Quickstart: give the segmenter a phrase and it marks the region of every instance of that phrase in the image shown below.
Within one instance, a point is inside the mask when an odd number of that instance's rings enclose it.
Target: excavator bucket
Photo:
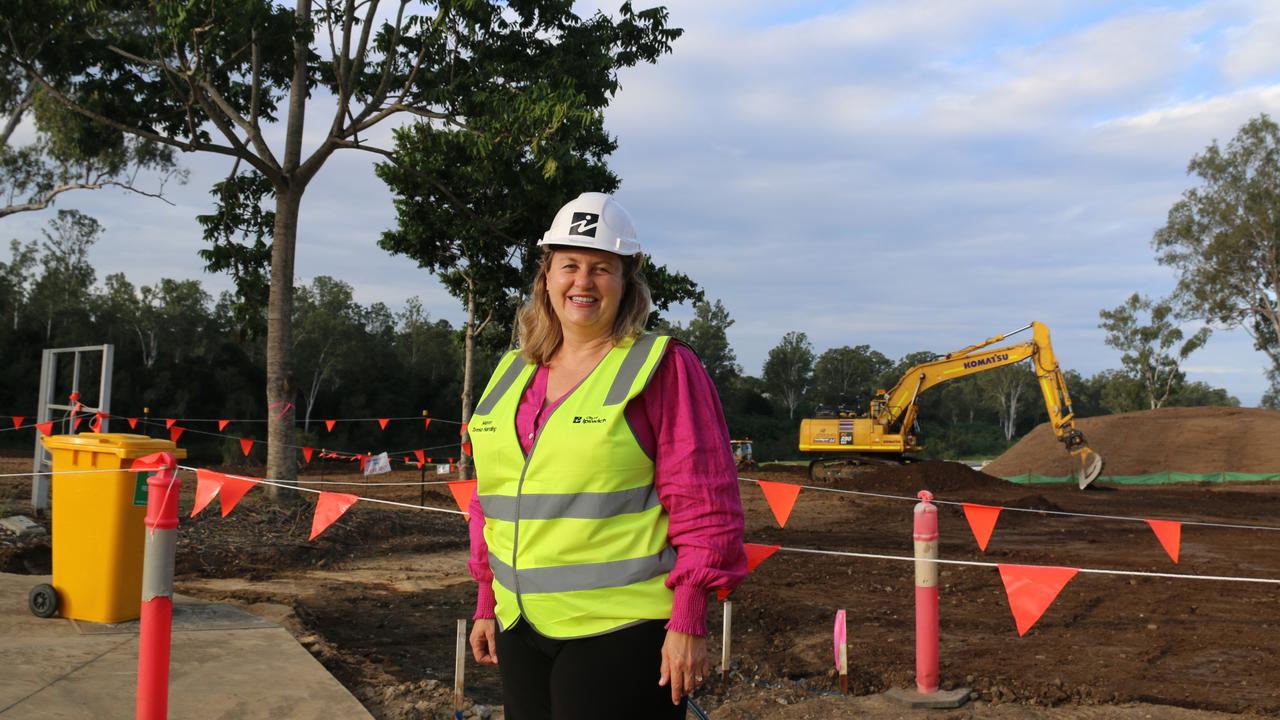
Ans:
[[[1081,464],[1078,479],[1079,489],[1083,490],[1087,487],[1101,474],[1104,464],[1101,456],[1086,446],[1081,446],[1072,452],[1079,458]]]

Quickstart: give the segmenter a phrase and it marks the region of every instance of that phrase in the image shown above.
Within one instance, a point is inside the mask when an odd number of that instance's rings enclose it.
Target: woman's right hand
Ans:
[[[492,619],[476,619],[474,623],[469,639],[474,658],[478,663],[494,665],[498,664],[496,644],[496,621]]]

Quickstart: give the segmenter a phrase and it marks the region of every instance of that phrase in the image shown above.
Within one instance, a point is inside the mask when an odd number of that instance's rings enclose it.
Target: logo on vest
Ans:
[[[606,418],[591,416],[576,416],[572,419],[573,424],[601,424],[607,422]]]

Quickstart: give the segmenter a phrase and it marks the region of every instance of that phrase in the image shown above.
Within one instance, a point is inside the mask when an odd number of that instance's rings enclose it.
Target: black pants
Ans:
[[[681,719],[685,717],[685,701],[673,706],[670,686],[659,687],[662,647],[666,633],[663,620],[648,621],[598,636],[568,640],[551,639],[539,634],[522,619],[509,631],[498,630],[496,641],[507,720],[652,720]]]

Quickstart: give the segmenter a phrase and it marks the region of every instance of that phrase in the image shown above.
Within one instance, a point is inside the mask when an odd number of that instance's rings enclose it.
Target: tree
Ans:
[[[804,332],[791,331],[784,335],[779,344],[770,350],[763,369],[763,378],[771,394],[782,399],[788,408],[789,418],[794,419],[796,409],[807,393],[813,377],[814,355],[811,343]]]
[[[826,350],[818,358],[814,368],[813,385],[813,395],[818,402],[866,404],[875,390],[873,386],[878,378],[893,366],[892,360],[865,344],[854,347],[846,346]]]
[[[1179,368],[1190,354],[1203,346],[1211,332],[1209,328],[1202,328],[1184,341],[1184,332],[1173,321],[1173,304],[1167,300],[1154,301],[1135,292],[1122,304],[1113,309],[1100,311],[1100,327],[1106,331],[1106,344],[1122,352],[1121,362],[1127,371],[1142,383],[1149,409],[1155,409],[1164,405],[1174,391],[1186,378]]]
[[[1023,394],[1032,386],[1033,376],[1027,367],[1019,363],[1005,366],[981,373],[975,376],[978,384],[983,390],[989,403],[997,412],[1006,443],[1011,442],[1016,432],[1019,411],[1026,398]]]
[[[86,305],[96,278],[96,271],[88,259],[88,250],[96,241],[104,229],[97,220],[74,210],[58,210],[56,216],[49,221],[47,229],[42,230],[41,255],[42,274],[36,281],[30,293],[30,303],[39,313],[44,329],[44,342],[49,343],[54,339],[56,326],[65,326],[88,322]],[[74,337],[61,334],[63,341],[73,341]]]
[[[1169,211],[1166,225],[1156,231],[1152,240],[1160,263],[1174,267],[1179,275],[1176,298],[1180,315],[1250,332],[1257,348],[1268,355],[1273,369],[1280,368],[1280,247],[1280,128],[1266,113],[1247,122],[1223,149],[1216,141],[1189,162],[1188,173],[1200,177],[1201,186],[1187,190]]]
[[[670,42],[679,32],[667,28],[665,9],[635,10],[625,3],[616,22],[600,13],[583,21],[561,0],[532,0],[515,4],[481,1],[427,5],[435,14],[408,13],[408,0],[383,13],[380,1],[297,0],[292,11],[267,0],[152,2],[48,0],[22,4],[0,17],[0,59],[22,70],[53,100],[102,126],[184,151],[218,154],[250,167],[270,182],[275,202],[267,318],[266,402],[290,409],[268,415],[268,475],[287,482],[296,478],[294,400],[293,316],[296,237],[302,199],[312,179],[338,149],[356,149],[391,158],[394,152],[369,143],[371,130],[392,117],[407,114],[458,128],[500,128],[504,136],[531,139],[538,157],[555,158],[537,141],[579,110],[584,90],[559,81],[568,65],[605,57],[622,66],[645,59],[637,46]],[[303,155],[303,125],[308,109],[330,112],[309,155]],[[476,97],[497,115],[484,120],[466,114]],[[272,148],[266,126],[283,123],[282,145]]]
[[[340,382],[338,371],[341,361],[360,346],[363,337],[359,306],[354,300],[353,287],[342,281],[326,276],[317,276],[309,287],[299,287],[296,298],[294,324],[295,330],[295,351],[301,360],[299,366],[308,382],[303,400],[305,410],[303,432],[309,432],[311,416],[319,393],[326,383],[335,388]]]
[[[12,330],[17,331],[21,311],[26,304],[34,282],[34,269],[38,260],[38,249],[34,240],[24,244],[15,239],[10,242],[11,257],[9,263],[0,263],[0,299],[6,310],[11,312],[12,322]]]
[[[94,123],[71,111],[44,92],[29,72],[8,60],[0,69],[0,167],[0,217],[48,208],[62,194],[73,190],[115,187],[139,194],[162,199],[165,185],[171,179],[186,180],[186,172],[177,168],[173,149]],[[14,145],[15,133],[25,121],[31,121],[35,131],[33,141],[21,146]],[[156,190],[144,190],[136,181],[142,171],[156,171],[161,176]]]
[[[675,324],[669,327],[670,334],[685,342],[696,352],[721,394],[725,393],[731,381],[742,374],[741,368],[736,362],[736,356],[729,343],[726,330],[735,324],[719,299],[712,302],[701,301],[694,304],[695,317],[686,325]]]

